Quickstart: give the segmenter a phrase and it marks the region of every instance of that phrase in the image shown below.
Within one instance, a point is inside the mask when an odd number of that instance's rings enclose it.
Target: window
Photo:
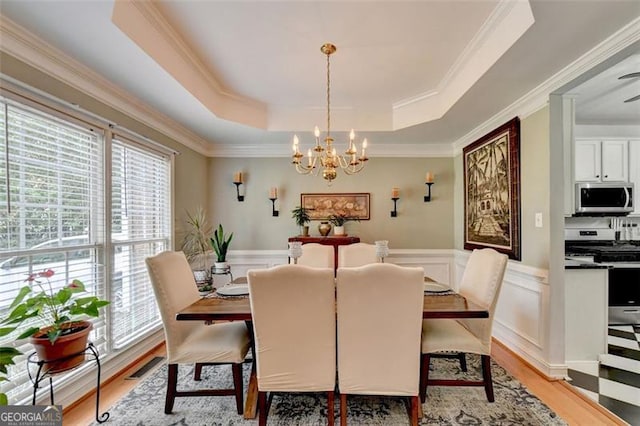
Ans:
[[[111,315],[103,315],[95,321],[90,340],[100,349],[101,357],[132,344],[135,340],[162,327],[144,261],[146,257],[171,248],[171,157],[132,136],[113,138],[111,131],[88,125],[80,116],[72,117],[42,106],[32,109],[30,101],[7,93],[7,98],[0,97],[0,317],[6,316],[11,302],[29,273],[50,268],[56,271],[51,284],[60,288],[74,279],[82,280],[89,292],[113,302],[107,307]],[[27,374],[24,357],[9,369],[10,382],[0,382],[0,388],[14,404],[31,396],[32,387]],[[0,346],[13,341],[14,335],[0,338]],[[32,347],[26,343],[19,348],[24,353],[32,352]],[[110,210],[103,202],[110,192],[112,201]],[[105,187],[107,173],[111,176],[111,188]],[[111,223],[111,236],[107,234],[107,223]]]
[[[145,258],[159,252],[170,249],[170,160],[165,156],[144,150],[121,138],[113,140],[112,155],[112,218],[113,272],[118,275],[117,284],[112,287],[110,300],[117,300],[117,305],[113,312],[113,344],[115,348],[121,347],[137,338],[151,327],[155,327],[161,322],[154,295],[145,265]]]

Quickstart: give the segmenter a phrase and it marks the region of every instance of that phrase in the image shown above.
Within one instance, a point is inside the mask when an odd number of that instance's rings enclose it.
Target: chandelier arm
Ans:
[[[366,163],[362,162],[358,164],[360,165],[353,166],[353,168],[350,168],[348,167],[342,170],[348,175],[352,175],[358,173],[364,168],[365,164]]]

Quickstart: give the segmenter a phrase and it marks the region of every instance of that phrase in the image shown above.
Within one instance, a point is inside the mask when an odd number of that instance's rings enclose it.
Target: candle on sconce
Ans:
[[[427,172],[425,178],[425,183],[433,183],[434,181],[434,176],[431,172]]]
[[[238,172],[234,173],[234,178],[233,182],[236,183],[243,183],[243,176],[242,172]]]
[[[399,188],[394,188],[396,187],[392,188],[392,198],[399,198]]]
[[[310,167],[312,164],[312,154],[311,149],[308,149],[307,155],[308,157],[308,166]]]
[[[269,198],[272,199],[277,199],[277,188],[275,187],[271,187],[269,193]]]

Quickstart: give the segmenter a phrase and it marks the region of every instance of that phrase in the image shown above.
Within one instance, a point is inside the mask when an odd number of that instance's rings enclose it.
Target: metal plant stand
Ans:
[[[83,354],[90,357],[83,362],[94,360],[97,367],[96,407],[95,412],[95,418],[98,423],[103,423],[107,421],[109,417],[109,412],[104,412],[101,416],[99,413],[100,387],[101,367],[99,357],[99,353],[96,347],[90,342],[84,350],[66,357],[52,360],[38,360],[36,352],[29,355],[27,360],[28,366],[27,370],[31,381],[33,384],[33,390],[32,405],[36,405],[36,395],[42,381],[49,379],[50,401],[51,405],[55,405],[54,398],[53,384],[52,379],[55,374],[61,373],[65,373],[79,367],[79,365],[70,369],[58,372],[50,372],[43,368],[48,364],[65,360]],[[34,377],[29,365],[37,365],[37,371]]]

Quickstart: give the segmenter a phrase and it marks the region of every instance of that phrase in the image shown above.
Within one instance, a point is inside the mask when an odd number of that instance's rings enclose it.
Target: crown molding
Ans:
[[[236,94],[225,88],[214,76],[193,48],[165,17],[155,3],[146,1],[129,2],[115,1],[111,20],[121,31],[148,54],[154,61],[174,78],[209,110],[217,117],[261,129],[267,129],[267,106],[258,101]]]
[[[484,74],[533,24],[535,20],[528,1],[517,1],[501,0],[488,17],[458,57],[435,89],[399,101],[392,104],[392,120],[393,130],[400,129],[441,118]]]
[[[75,89],[121,112],[130,116],[148,127],[155,129],[185,146],[203,155],[207,155],[209,148],[209,142],[166,115],[159,112],[133,96],[91,69],[77,61],[62,51],[44,41],[4,16],[0,14],[0,50],[33,67],[48,74]]]
[[[549,95],[612,56],[640,40],[640,18],[637,18],[571,63],[513,103],[453,143],[454,155],[459,155],[464,147],[476,140],[515,116],[524,118],[544,107],[548,104]]]
[[[454,157],[453,147],[449,144],[443,143],[441,144],[376,144],[367,148],[370,158],[382,157],[391,158],[389,157],[402,158]],[[248,145],[237,146],[214,144],[208,154],[210,157],[249,158],[279,158],[291,156],[291,148],[289,144],[284,145],[280,144],[270,144],[247,146]]]

